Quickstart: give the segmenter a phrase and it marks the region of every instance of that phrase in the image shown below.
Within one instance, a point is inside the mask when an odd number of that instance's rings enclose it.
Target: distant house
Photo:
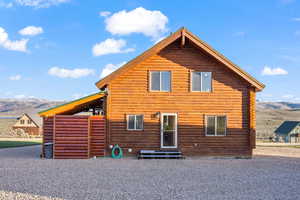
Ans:
[[[27,134],[32,135],[39,135],[39,126],[29,115],[24,113],[24,114],[19,117],[18,117],[16,122],[12,127],[13,130],[20,129],[24,130]]]
[[[275,131],[276,135],[279,141],[294,143],[300,143],[300,121],[284,121]]]

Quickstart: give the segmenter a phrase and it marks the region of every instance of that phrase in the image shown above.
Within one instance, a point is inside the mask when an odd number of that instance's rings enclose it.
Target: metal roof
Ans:
[[[81,109],[82,107],[94,102],[95,101],[105,96],[105,92],[99,92],[94,94],[93,94],[67,103],[60,105],[54,107],[40,112],[38,114],[42,117],[47,117],[59,114],[72,114]]]
[[[276,134],[280,134],[285,135],[289,134],[292,130],[300,124],[300,121],[286,121],[282,123],[275,131]]]

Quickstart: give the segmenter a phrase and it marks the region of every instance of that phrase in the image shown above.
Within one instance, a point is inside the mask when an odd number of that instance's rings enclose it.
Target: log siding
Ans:
[[[250,144],[250,119],[256,116],[249,114],[250,84],[239,76],[204,52],[197,48],[186,38],[184,47],[180,47],[180,40],[178,40],[167,47],[160,52],[131,68],[127,72],[120,75],[109,83],[109,108],[107,113],[108,125],[108,133],[109,137],[108,144],[118,144],[125,149],[125,155],[128,148],[132,148],[134,153],[142,149],[160,149],[160,120],[156,113],[177,113],[178,119],[178,149],[182,151],[185,155],[220,155],[249,156],[253,153]],[[221,136],[209,137],[205,136],[205,115],[227,115],[227,136]],[[167,92],[149,91],[149,71],[171,71],[171,91]],[[190,76],[191,71],[195,71],[212,72],[212,92],[191,92],[190,87]],[[123,117],[129,114],[144,114],[144,127],[143,131],[132,132],[126,130],[126,118]]]

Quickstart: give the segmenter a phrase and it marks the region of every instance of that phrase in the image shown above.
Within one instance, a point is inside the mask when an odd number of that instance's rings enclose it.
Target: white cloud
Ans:
[[[0,27],[0,46],[1,46],[6,49],[14,51],[18,51],[25,52],[27,51],[27,45],[28,39],[24,39],[13,41],[9,40],[8,34],[7,33],[4,28]]]
[[[147,10],[142,7],[139,7],[131,11],[122,10],[106,18],[105,22],[106,24],[106,30],[115,35],[128,35],[132,33],[141,33],[145,35],[153,38],[154,40],[158,38],[167,31],[166,25],[168,22],[168,18],[164,14],[157,10]]]
[[[292,18],[292,21],[299,21],[300,23],[300,17],[295,17],[297,18]]]
[[[10,80],[14,81],[21,80],[22,76],[18,74],[16,75],[10,76],[9,79]]]
[[[32,26],[28,26],[24,28],[19,31],[19,34],[24,35],[33,36],[43,33],[43,28],[41,27]]]
[[[127,62],[121,62],[123,63],[115,64],[109,64],[105,65],[105,66],[102,71],[100,77],[101,78],[103,78],[119,68],[125,64]]]
[[[84,94],[76,93],[72,95],[72,96],[73,101],[74,99],[78,99],[83,97],[88,96],[88,94]]]
[[[296,56],[283,55],[279,57],[281,57],[281,58],[291,62],[300,62],[300,57]]]
[[[300,102],[300,98],[294,95],[290,94],[286,94],[281,97],[285,100],[282,101],[296,102]]]
[[[289,94],[285,94],[287,95],[283,95],[282,98],[288,99],[292,99],[296,96]]]
[[[296,32],[294,33],[296,36],[300,36],[300,30],[296,30],[298,31],[294,31]]]
[[[8,8],[12,8],[13,7],[13,3],[11,2],[7,3],[0,1],[0,7]]]
[[[281,3],[285,4],[289,4],[295,2],[295,0],[280,0]]]
[[[99,56],[108,54],[125,53],[134,51],[134,48],[130,48],[124,49],[125,46],[126,48],[126,41],[122,39],[117,40],[112,38],[109,38],[104,41],[96,44],[94,45],[92,51],[94,56]]]
[[[103,17],[106,17],[110,15],[112,13],[108,11],[102,11],[98,13],[100,14],[99,15]]]
[[[83,68],[68,69],[57,67],[53,67],[49,69],[48,72],[49,75],[56,76],[62,78],[78,78],[87,76],[95,74],[93,69]]]
[[[14,98],[21,99],[23,99],[27,97],[27,96],[23,94],[18,94],[20,95],[15,95]]]
[[[25,6],[37,8],[47,8],[49,7],[58,5],[62,3],[66,3],[70,1],[71,0],[15,0],[15,4],[22,6]]]
[[[288,73],[287,71],[279,67],[277,68],[273,68],[266,66],[265,66],[261,73],[263,75],[287,75]]]
[[[163,36],[154,41],[154,44],[157,44],[158,43],[167,37],[168,36]]]
[[[241,31],[237,32],[236,31],[233,35],[233,36],[240,37],[244,36],[247,34],[245,32]]]

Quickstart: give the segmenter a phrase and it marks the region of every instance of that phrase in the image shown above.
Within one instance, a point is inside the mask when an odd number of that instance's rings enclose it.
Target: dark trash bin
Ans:
[[[53,143],[45,143],[44,146],[44,151],[45,155],[44,155],[46,159],[52,159],[53,157]]]

